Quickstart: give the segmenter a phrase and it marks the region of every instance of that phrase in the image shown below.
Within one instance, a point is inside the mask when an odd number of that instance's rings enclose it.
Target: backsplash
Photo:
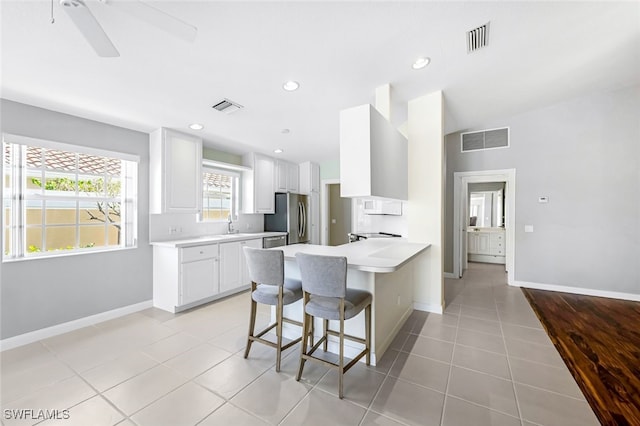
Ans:
[[[402,209],[403,213],[401,216],[389,215],[372,215],[364,213],[363,203],[362,199],[357,199],[355,203],[355,213],[353,217],[355,221],[353,228],[353,232],[361,233],[378,232],[384,232],[402,235],[404,237],[408,237],[407,202],[402,202]]]
[[[152,214],[149,218],[149,237],[151,242],[158,241],[174,240],[209,235],[226,234],[228,229],[228,222],[198,222],[196,214]],[[263,214],[240,214],[237,220],[233,222],[233,230],[244,233],[251,232],[262,232],[264,228]]]

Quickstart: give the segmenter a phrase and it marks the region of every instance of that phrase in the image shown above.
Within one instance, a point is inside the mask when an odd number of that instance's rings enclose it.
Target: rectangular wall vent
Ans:
[[[242,108],[243,108],[243,106],[232,101],[228,99],[225,98],[221,101],[220,101],[212,106],[212,108],[218,111],[228,114],[232,113]]]
[[[492,129],[480,131],[461,133],[461,152],[466,152],[491,149],[500,148],[509,148],[509,128],[501,128],[497,129]]]
[[[467,52],[471,53],[475,51],[488,45],[489,27],[489,21],[487,23],[477,28],[471,30],[467,32]]]

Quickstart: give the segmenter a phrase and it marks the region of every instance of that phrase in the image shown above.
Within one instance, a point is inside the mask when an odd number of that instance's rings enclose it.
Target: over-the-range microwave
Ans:
[[[402,202],[398,201],[375,200],[371,199],[364,199],[363,202],[363,210],[365,214],[374,215],[393,215],[402,216]]]

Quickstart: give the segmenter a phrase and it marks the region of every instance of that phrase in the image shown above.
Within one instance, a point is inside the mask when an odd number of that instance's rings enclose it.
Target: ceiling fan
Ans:
[[[188,41],[193,41],[197,34],[197,28],[139,0],[98,0],[104,4],[113,7],[166,31],[175,36]],[[104,57],[118,57],[120,54],[86,4],[84,0],[60,0],[63,9],[99,56]]]

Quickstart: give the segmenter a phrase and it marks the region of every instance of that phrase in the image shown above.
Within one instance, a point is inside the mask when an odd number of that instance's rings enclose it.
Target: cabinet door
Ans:
[[[485,232],[481,233],[476,234],[478,238],[477,247],[477,253],[480,254],[490,254],[490,234]]]
[[[180,305],[184,305],[193,302],[212,296],[218,293],[218,263],[216,258],[210,258],[204,260],[189,262],[181,264],[181,273]]]
[[[255,154],[254,171],[254,181],[255,213],[274,213],[275,203],[274,189],[275,185],[274,179],[275,167],[274,161],[272,158],[258,154]]]
[[[241,283],[241,259],[240,255],[241,251],[241,242],[231,242],[229,243],[220,243],[220,292],[224,292],[230,290],[240,287]]]
[[[164,210],[168,213],[199,213],[202,195],[201,180],[201,165],[202,145],[200,139],[165,129],[164,153],[165,173],[165,205]]]
[[[299,193],[299,169],[297,164],[288,163],[287,172],[288,177],[287,180],[288,191],[294,193]]]
[[[320,167],[319,165],[315,163],[311,163],[311,191],[314,192],[320,192]]]
[[[288,169],[288,163],[283,161],[277,161],[276,170],[276,192],[288,192],[288,180],[289,176]]]
[[[246,285],[250,284],[250,278],[245,256],[242,247],[262,248],[263,242],[261,238],[260,239],[256,239],[244,241],[241,242],[241,281],[242,279],[241,285]]]
[[[471,254],[477,254],[478,252],[478,241],[477,234],[468,232],[470,233],[466,234],[468,235],[468,253]]]

